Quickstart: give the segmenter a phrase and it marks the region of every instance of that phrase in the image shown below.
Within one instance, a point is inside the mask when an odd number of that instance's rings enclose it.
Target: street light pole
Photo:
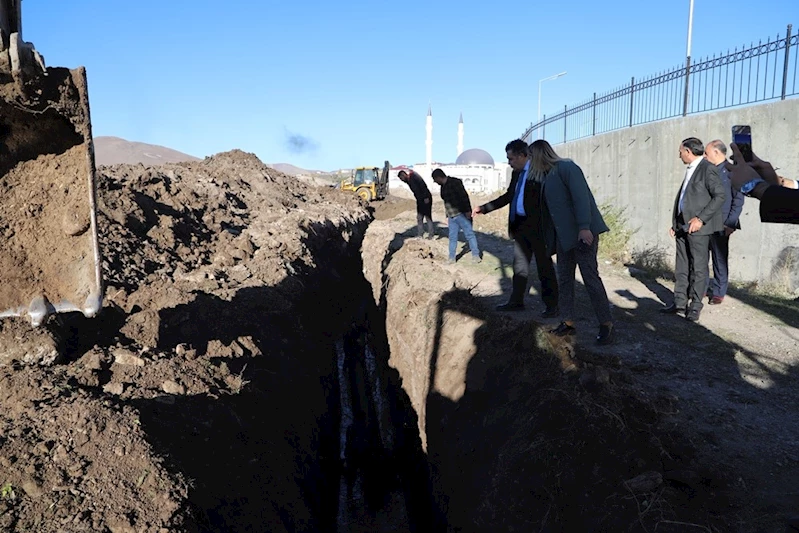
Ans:
[[[540,123],[541,117],[541,86],[542,82],[556,79],[563,76],[568,73],[565,71],[539,80],[538,93],[538,100],[537,123],[541,124]],[[536,134],[537,138],[540,138],[540,125],[537,129]]]
[[[691,60],[692,31],[693,21],[694,0],[689,0],[689,8],[688,31],[687,39],[686,58],[685,87],[684,95],[683,116],[686,116],[688,111],[689,97],[689,83]]]

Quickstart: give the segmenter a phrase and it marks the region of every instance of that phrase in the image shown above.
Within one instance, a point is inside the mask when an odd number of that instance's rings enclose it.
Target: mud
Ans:
[[[96,303],[100,292],[95,259],[95,228],[92,218],[93,193],[91,131],[83,70],[48,69],[47,75],[26,78],[25,82],[10,80],[0,85],[0,187],[4,200],[0,205],[0,230],[4,243],[4,253],[0,261],[0,310],[27,308],[38,295],[55,305],[70,305],[77,309],[87,308],[89,298]]]

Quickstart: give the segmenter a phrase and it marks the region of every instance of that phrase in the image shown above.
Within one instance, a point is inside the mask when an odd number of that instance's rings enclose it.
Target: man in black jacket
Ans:
[[[472,211],[470,199],[462,181],[458,178],[447,176],[442,169],[438,168],[432,172],[433,179],[440,187],[440,192],[448,221],[449,233],[449,262],[453,264],[456,260],[456,251],[459,232],[462,230],[469,246],[473,262],[477,263],[481,262],[480,252],[472,225]]]
[[[555,239],[547,239],[547,232],[553,231],[545,203],[541,201],[541,181],[532,180],[528,145],[523,141],[518,139],[507,143],[506,148],[507,161],[513,170],[511,181],[507,190],[503,195],[483,205],[473,208],[473,215],[492,212],[509,204],[508,231],[514,242],[514,252],[512,292],[508,302],[499,306],[498,310],[511,311],[524,309],[524,298],[526,294],[531,260],[534,255],[542,291],[542,298],[546,307],[542,317],[549,318],[558,316],[558,293],[556,273],[551,257],[554,251],[549,249],[547,243]]]
[[[760,217],[762,222],[799,224],[799,190],[780,186],[780,181],[772,165],[753,154],[753,161],[747,164],[744,160],[739,148],[734,143],[730,145],[734,155],[734,164],[728,162],[726,166],[729,172],[733,187],[746,195],[760,200]]]
[[[405,170],[401,170],[398,174],[399,179],[408,184],[415,197],[417,206],[417,237],[424,237],[424,230],[423,223],[426,219],[428,232],[428,239],[434,238],[434,230],[432,218],[432,196],[423,178],[416,172],[411,170],[409,175]]]
[[[686,173],[681,187],[675,199],[671,226],[668,231],[676,243],[674,303],[660,310],[662,313],[673,314],[684,311],[687,319],[694,322],[699,320],[708,280],[709,249],[710,235],[723,229],[721,209],[725,198],[725,191],[716,167],[703,158],[704,146],[700,140],[692,137],[684,140],[680,145],[679,156],[686,165]]]

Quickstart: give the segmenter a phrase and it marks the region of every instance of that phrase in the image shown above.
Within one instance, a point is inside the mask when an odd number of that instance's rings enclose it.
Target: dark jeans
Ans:
[[[579,242],[577,247],[565,252],[558,241],[557,258],[557,268],[560,296],[560,305],[561,317],[566,321],[571,321],[575,318],[574,305],[575,272],[578,265],[595,314],[600,324],[604,324],[613,321],[609,303],[604,285],[598,272],[597,255],[600,236],[596,235],[591,246]]]
[[[558,294],[557,279],[553,262],[543,238],[539,236],[536,218],[531,217],[521,220],[513,231],[514,246],[513,277],[513,287],[510,302],[517,303],[523,303],[527,292],[531,259],[535,256],[538,277],[541,284],[542,299],[547,308],[556,308],[558,304]]]
[[[681,232],[675,237],[676,245],[674,304],[679,308],[688,308],[692,310],[701,310],[703,306],[702,300],[706,291],[709,273],[709,255],[710,235],[687,234]]]
[[[709,281],[708,289],[713,297],[725,297],[728,287],[728,264],[729,238],[723,231],[712,234],[710,240],[710,250],[712,259],[713,271],[713,279]]]

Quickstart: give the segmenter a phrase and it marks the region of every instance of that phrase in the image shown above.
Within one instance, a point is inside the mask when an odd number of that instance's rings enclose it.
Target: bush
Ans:
[[[629,229],[628,220],[625,212],[627,207],[620,207],[611,202],[606,202],[598,206],[604,220],[610,231],[601,236],[601,245],[598,253],[603,257],[621,263],[626,263],[630,261],[631,255],[629,248],[629,244],[634,231]]]

